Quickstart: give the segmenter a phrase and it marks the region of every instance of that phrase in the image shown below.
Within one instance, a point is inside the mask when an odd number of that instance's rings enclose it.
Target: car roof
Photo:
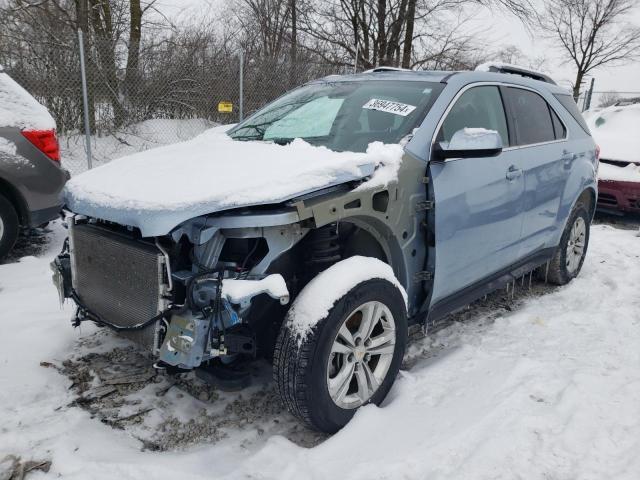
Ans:
[[[527,77],[514,73],[487,72],[481,71],[463,71],[409,70],[384,67],[355,74],[331,75],[313,81],[308,83],[364,81],[378,80],[387,81],[416,81],[449,83],[455,79],[455,83],[494,82],[508,83],[525,86],[538,90],[545,89],[551,93],[564,94],[569,94],[568,90],[555,84]]]

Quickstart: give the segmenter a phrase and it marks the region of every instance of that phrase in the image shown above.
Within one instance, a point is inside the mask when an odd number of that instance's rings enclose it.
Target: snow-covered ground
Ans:
[[[102,370],[139,362],[126,342],[88,325],[73,331],[69,325],[70,305],[60,310],[47,265],[60,246],[64,231],[55,223],[48,243],[37,254],[0,267],[0,309],[2,313],[0,343],[0,459],[11,452],[25,459],[52,459],[50,473],[34,473],[28,478],[112,479],[218,478],[291,479],[623,479],[636,480],[640,475],[640,243],[634,231],[594,225],[589,250],[581,276],[566,287],[554,289],[539,285],[505,306],[502,297],[487,307],[477,306],[458,317],[466,319],[412,344],[404,368],[384,406],[363,408],[346,428],[329,439],[306,431],[279,407],[268,380],[268,370],[250,391],[234,394],[199,390],[196,399],[184,392],[192,388],[185,384],[170,387],[164,378],[120,393],[110,412],[95,410],[78,400],[79,385],[99,386]],[[157,446],[163,435],[172,435],[173,441]],[[139,414],[140,420],[120,418]]]

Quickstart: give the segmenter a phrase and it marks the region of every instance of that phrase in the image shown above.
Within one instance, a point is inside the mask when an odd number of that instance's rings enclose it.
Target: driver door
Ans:
[[[497,131],[502,138],[503,150],[499,155],[490,157],[453,158],[442,161],[430,160],[430,172],[435,203],[435,272],[431,305],[482,281],[517,261],[523,223],[524,189],[524,176],[517,149],[509,149],[510,137],[504,106],[499,87],[490,85],[483,85],[467,89],[455,102],[446,115],[435,140],[441,142],[449,142],[456,131],[466,128],[482,128]]]

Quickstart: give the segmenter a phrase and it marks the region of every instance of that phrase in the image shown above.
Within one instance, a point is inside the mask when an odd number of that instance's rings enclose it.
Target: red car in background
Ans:
[[[590,128],[596,142],[600,147],[600,164],[598,174],[598,211],[620,214],[625,213],[640,213],[640,98],[621,101],[612,106],[585,112],[585,118]]]

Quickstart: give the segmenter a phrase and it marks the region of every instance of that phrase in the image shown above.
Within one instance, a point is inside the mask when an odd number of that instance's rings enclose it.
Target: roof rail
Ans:
[[[487,62],[476,67],[476,71],[494,72],[496,73],[513,74],[555,85],[557,84],[552,78],[545,74],[516,65],[497,62]]]
[[[365,71],[362,73],[374,73],[392,71],[412,71],[414,70],[403,68],[394,67],[388,66],[380,66]]]

